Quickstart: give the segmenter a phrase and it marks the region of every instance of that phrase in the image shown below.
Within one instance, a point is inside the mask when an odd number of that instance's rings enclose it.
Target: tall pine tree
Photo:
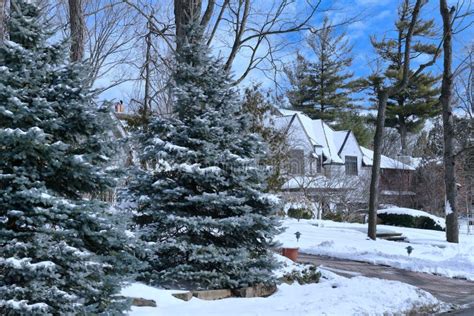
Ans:
[[[426,119],[440,114],[440,108],[438,99],[439,93],[439,89],[437,85],[439,81],[439,77],[427,72],[425,72],[413,77],[413,72],[410,73],[411,78],[410,83],[406,89],[390,97],[387,103],[387,108],[385,126],[396,128],[400,136],[402,154],[408,154],[408,134],[418,132],[424,125]],[[410,0],[405,0],[401,5],[398,12],[399,17],[395,25],[397,32],[397,38],[393,39],[383,39],[378,41],[374,38],[371,39],[373,46],[380,57],[388,63],[387,71],[385,75],[395,86],[402,79],[400,74],[402,73],[404,47],[413,8]],[[434,21],[419,19],[415,26],[411,54],[410,59],[418,58],[421,56],[431,60],[437,52],[437,46],[430,43],[426,40],[435,35],[434,26]]]
[[[340,112],[345,111],[353,107],[350,95],[352,91],[351,79],[354,75],[346,70],[352,64],[351,47],[348,42],[344,33],[337,35],[327,16],[324,20],[321,30],[309,36],[307,41],[314,55],[314,59],[308,60],[298,53],[294,67],[285,69],[287,75],[292,86],[287,95],[291,104],[294,109],[302,111],[314,119],[324,119],[332,122]]]
[[[122,244],[126,243],[126,237],[113,226],[105,204],[89,197],[113,184],[104,167],[113,151],[107,140],[109,110],[99,110],[92,103],[92,93],[83,87],[85,71],[78,65],[64,63],[68,59],[62,46],[48,44],[49,35],[38,9],[32,1],[12,0],[11,5],[11,17],[9,21],[10,40],[0,43],[0,267],[0,315],[67,315],[106,313],[119,314],[126,306],[122,300],[114,297],[120,288],[117,267],[122,263],[116,260],[123,255]]]
[[[187,41],[183,43],[177,59],[174,92],[175,112],[172,119],[152,117],[150,121],[136,137],[140,163],[129,183],[128,194],[135,205],[136,219],[141,237],[148,245],[147,251],[150,268],[143,276],[144,281],[154,285],[192,289],[234,288],[256,283],[273,283],[272,269],[276,266],[270,249],[273,236],[279,232],[279,224],[273,215],[277,201],[273,195],[264,192],[268,170],[259,164],[259,159],[264,157],[264,144],[258,135],[248,132],[251,124],[248,116],[243,113],[239,97],[222,65],[209,56],[209,49],[201,40],[200,32],[189,28]]]

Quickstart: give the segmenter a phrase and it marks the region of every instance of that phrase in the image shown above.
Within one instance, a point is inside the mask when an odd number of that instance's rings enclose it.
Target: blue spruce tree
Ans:
[[[275,283],[272,272],[276,265],[270,249],[274,245],[273,238],[280,230],[279,223],[273,215],[278,202],[274,195],[266,192],[267,169],[260,164],[267,148],[259,136],[250,132],[250,119],[242,110],[240,98],[221,64],[210,56],[208,47],[202,43],[200,32],[190,29],[188,39],[178,53],[174,81],[174,111],[171,118],[152,117],[135,138],[138,149],[140,162],[129,182],[128,194],[134,205],[135,219],[141,237],[147,244],[147,260],[150,265],[143,278],[148,283],[159,286],[192,289],[236,288],[258,283]]]
[[[114,296],[120,289],[118,274],[124,272],[121,268],[127,264],[120,259],[127,257],[122,247],[127,238],[113,226],[107,205],[91,197],[114,184],[104,168],[113,152],[107,139],[110,114],[107,110],[99,110],[92,102],[92,93],[83,86],[85,71],[78,65],[67,63],[63,45],[48,45],[49,34],[36,5],[23,0],[12,0],[9,27],[10,40],[0,44],[0,315],[68,315],[105,313],[120,314],[127,304]]]

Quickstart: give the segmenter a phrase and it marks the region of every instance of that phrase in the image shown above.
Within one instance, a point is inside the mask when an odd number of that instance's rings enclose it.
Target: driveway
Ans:
[[[299,259],[300,262],[305,262],[323,266],[326,269],[340,275],[347,277],[362,276],[379,278],[398,281],[413,285],[430,293],[439,299],[447,303],[459,305],[468,305],[465,309],[446,314],[451,315],[474,315],[474,282],[458,279],[448,278],[430,274],[414,272],[391,267],[371,264],[363,262],[338,259],[328,257],[304,254],[300,254]]]

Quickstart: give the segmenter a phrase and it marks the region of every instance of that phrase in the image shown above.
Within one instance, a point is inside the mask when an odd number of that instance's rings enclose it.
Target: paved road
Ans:
[[[448,278],[424,273],[420,273],[398,269],[386,266],[375,265],[363,262],[344,260],[327,257],[303,254],[300,253],[299,262],[308,262],[325,267],[326,269],[343,276],[352,277],[359,275],[384,279],[399,281],[413,285],[429,292],[439,299],[447,303],[459,305],[468,305],[469,307],[463,310],[449,313],[448,315],[465,315],[474,316],[474,282],[464,280]]]

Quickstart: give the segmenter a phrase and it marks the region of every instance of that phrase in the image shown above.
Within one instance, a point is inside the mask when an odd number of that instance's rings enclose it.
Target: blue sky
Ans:
[[[370,43],[369,36],[374,35],[380,38],[384,36],[391,37],[395,36],[395,29],[394,24],[397,17],[397,8],[400,1],[388,0],[359,0],[355,1],[351,1],[355,6],[359,6],[363,8],[363,17],[361,21],[352,24],[347,27],[348,34],[354,46],[353,52],[354,58],[353,68],[356,75],[361,76],[367,75],[370,70],[367,64],[373,61],[375,57]],[[462,55],[462,51],[469,43],[473,44],[473,33],[474,25],[460,34],[455,35],[453,44],[455,57],[454,64],[457,64]],[[420,16],[424,19],[435,19],[437,30],[441,35],[442,30],[441,25],[441,20],[439,16],[439,0],[430,0],[423,8]],[[438,72],[442,71],[440,64],[441,58],[439,58],[438,63],[429,70],[434,72]],[[473,21],[471,16],[470,21],[463,21],[463,25]],[[422,57],[417,62],[427,62]],[[436,39],[432,42],[438,44],[440,40]],[[447,1],[453,4],[457,1]],[[413,67],[418,66],[415,61]]]
[[[350,42],[353,46],[353,64],[350,70],[358,77],[364,77],[371,73],[376,57],[370,43],[370,36],[374,35],[378,38],[395,36],[395,28],[394,23],[397,18],[397,8],[401,0],[347,0],[327,1],[323,0],[320,8],[326,11],[318,14],[312,22],[316,27],[320,25],[324,15],[328,15],[333,22],[337,23],[351,17],[356,17],[356,21],[339,28],[338,31],[345,31]],[[301,51],[306,54],[310,51],[305,45],[303,40],[306,33],[290,34],[284,38],[288,43],[287,49],[281,52],[281,59],[285,62],[290,62],[294,57],[297,50]],[[469,43],[473,43],[473,26],[454,36],[454,65],[458,64],[463,55],[464,49]],[[431,0],[422,8],[421,17],[425,19],[435,18],[437,29],[441,34],[441,21],[439,17],[439,0]],[[263,87],[272,88],[274,84],[260,71],[254,70],[243,83],[244,86],[253,83],[261,83]],[[105,93],[103,97],[110,99],[125,99],[133,86],[126,84]],[[237,76],[240,70],[244,68],[248,60],[244,53],[237,57],[233,69]],[[440,57],[437,64],[427,70],[437,73],[442,72]],[[307,0],[296,0],[294,4],[295,13],[300,8],[304,7],[301,3]],[[226,50],[221,46],[215,44],[214,49],[217,56]],[[287,84],[285,76],[281,74],[277,79],[284,88]],[[463,26],[473,22],[474,16],[463,22]],[[268,3],[264,0],[255,0],[255,2],[261,2],[263,6]],[[466,5],[474,5],[470,0],[465,0]],[[426,62],[421,55],[418,63]],[[414,61],[412,68],[417,66],[417,61]],[[454,4],[457,2],[452,0],[447,3]],[[432,41],[437,44],[439,40]],[[224,33],[220,34],[225,37]]]

